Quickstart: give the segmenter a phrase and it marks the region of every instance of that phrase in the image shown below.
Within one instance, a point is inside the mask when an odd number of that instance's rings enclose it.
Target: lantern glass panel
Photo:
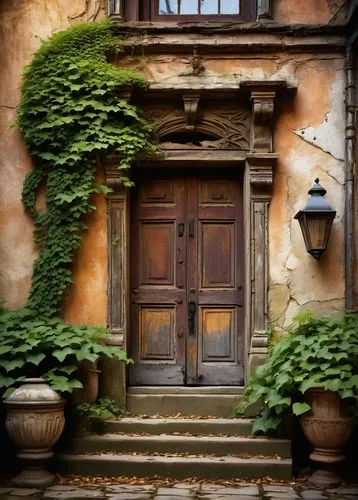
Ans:
[[[318,249],[325,248],[327,231],[327,223],[330,227],[331,224],[328,216],[321,214],[306,214],[310,243],[310,247]]]

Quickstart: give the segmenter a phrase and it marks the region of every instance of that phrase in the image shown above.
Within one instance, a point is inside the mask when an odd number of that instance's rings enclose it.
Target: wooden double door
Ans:
[[[220,174],[208,171],[204,174],[192,170],[185,175],[172,171],[168,174],[142,172],[137,180],[132,201],[131,270],[131,314],[130,355],[136,360],[129,370],[129,385],[243,385],[243,365],[244,342],[243,327],[243,282],[244,278],[243,263],[242,180],[236,171],[234,176],[229,170],[220,169]]]

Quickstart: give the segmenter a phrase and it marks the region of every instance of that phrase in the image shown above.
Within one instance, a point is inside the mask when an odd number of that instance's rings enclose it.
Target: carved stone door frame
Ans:
[[[218,150],[210,152],[210,162],[245,170],[244,174],[245,266],[246,281],[245,290],[245,328],[246,380],[255,367],[263,362],[267,354],[268,336],[268,294],[269,256],[268,211],[272,193],[273,171],[278,155],[273,152],[272,123],[275,96],[280,89],[285,88],[285,82],[260,82],[255,81],[241,83],[242,92],[247,92],[252,103],[250,151],[238,151]],[[113,163],[108,162],[105,166],[107,184],[113,191],[108,196],[108,252],[109,256],[108,307],[108,325],[112,333],[108,343],[127,349],[129,334],[128,328],[129,322],[129,268],[130,250],[129,233],[130,189],[124,187],[120,181],[119,172]],[[126,371],[121,363],[110,360],[104,363],[103,367],[101,392],[124,405],[126,392]],[[208,159],[194,151],[189,150],[178,155],[169,151],[164,158],[150,160],[150,164],[156,164],[164,166],[184,166],[195,160],[195,165],[208,165]],[[193,109],[196,105],[192,98],[190,105],[185,101],[186,122],[190,127],[195,121]]]

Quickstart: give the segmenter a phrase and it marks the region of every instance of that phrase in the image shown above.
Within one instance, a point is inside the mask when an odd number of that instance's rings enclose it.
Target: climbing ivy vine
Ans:
[[[152,150],[152,126],[140,116],[136,107],[120,97],[120,90],[129,87],[145,87],[146,82],[135,70],[121,69],[106,61],[108,54],[119,54],[122,49],[122,40],[112,32],[112,24],[108,22],[80,24],[58,33],[42,44],[25,70],[21,90],[21,100],[17,113],[17,123],[34,161],[34,168],[26,177],[23,189],[23,204],[35,223],[35,241],[40,253],[34,264],[31,289],[27,307],[45,316],[52,316],[60,310],[61,300],[72,281],[71,264],[76,250],[81,242],[81,235],[86,228],[84,217],[95,209],[92,200],[94,193],[106,192],[107,187],[96,183],[96,169],[98,162],[104,155],[115,154],[124,184],[130,184],[128,171],[133,161]],[[43,192],[47,203],[45,210],[38,209],[38,194]]]

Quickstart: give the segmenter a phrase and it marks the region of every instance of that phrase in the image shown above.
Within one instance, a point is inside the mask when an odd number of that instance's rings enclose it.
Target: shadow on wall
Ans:
[[[4,406],[2,402],[0,402],[0,482],[1,480],[1,475],[14,474],[18,473],[20,470],[16,457],[16,453],[17,449],[13,443],[10,439],[5,428],[5,411]]]

